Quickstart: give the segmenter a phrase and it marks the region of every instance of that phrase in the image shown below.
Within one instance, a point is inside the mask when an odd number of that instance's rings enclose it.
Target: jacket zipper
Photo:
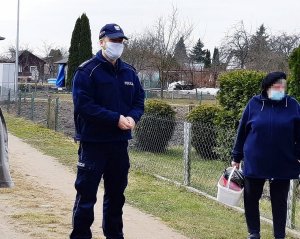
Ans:
[[[118,71],[115,67],[114,70],[115,76],[117,88],[118,93],[117,91],[118,95],[118,110],[120,113],[120,85],[118,81]]]
[[[273,126],[272,115],[274,115],[274,107],[272,102],[272,105],[270,117],[270,134],[271,140],[273,137]]]

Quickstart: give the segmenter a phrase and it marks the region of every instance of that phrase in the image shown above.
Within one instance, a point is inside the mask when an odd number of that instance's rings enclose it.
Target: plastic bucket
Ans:
[[[236,168],[234,168],[231,173],[228,180],[227,185],[224,186],[220,184],[220,182],[222,178],[222,175],[218,183],[218,185],[217,200],[225,204],[232,206],[238,206],[243,193],[243,187],[242,189],[238,191],[230,189],[229,187],[232,175],[235,169]]]

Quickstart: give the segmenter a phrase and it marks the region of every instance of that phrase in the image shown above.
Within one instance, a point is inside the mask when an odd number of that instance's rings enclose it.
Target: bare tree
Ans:
[[[287,58],[288,58],[294,49],[299,46],[300,42],[300,36],[299,34],[295,34],[289,35],[286,33],[284,32],[277,36],[273,36],[271,39],[271,43],[270,44],[273,51],[281,53]]]
[[[251,36],[251,41],[249,57],[250,60],[248,61],[247,68],[256,70],[260,70],[268,72],[271,71],[279,70],[287,72],[288,70],[288,58],[291,53],[293,49],[297,47],[300,41],[299,36],[295,35],[289,35],[285,33],[278,35],[273,36],[266,33],[266,29],[262,24],[255,35]]]
[[[11,59],[15,60],[16,54],[16,47],[13,45],[11,45],[8,47],[7,56],[10,60]],[[26,44],[21,46],[20,45],[19,53],[20,55],[20,52],[25,51],[27,51],[33,53],[35,52],[30,48],[28,44]]]
[[[55,62],[62,59],[66,54],[66,50],[65,50],[54,45],[54,43],[49,43],[45,41],[44,40],[42,49],[40,50],[43,54],[43,56],[42,56],[46,63],[45,68],[45,76],[48,77],[52,78],[55,77],[58,70],[58,65],[54,64],[54,62]],[[63,54],[62,52],[63,50]]]
[[[151,63],[155,69],[159,72],[160,83],[161,93],[161,98],[163,98],[163,90],[166,85],[168,73],[176,64],[174,57],[174,53],[175,47],[181,37],[185,40],[190,37],[193,27],[191,24],[180,24],[178,20],[178,13],[177,9],[173,7],[171,14],[166,18],[160,17],[154,26],[152,30],[148,30],[147,34],[150,38],[153,43],[153,52],[152,56]]]
[[[232,28],[227,34],[224,39],[220,48],[220,58],[228,67],[235,68],[240,68],[244,69],[247,62],[248,52],[249,54],[250,40],[250,35],[245,29],[245,27],[243,21],[241,21]]]
[[[43,53],[43,57],[46,62],[45,69],[45,77],[53,77],[54,67],[54,61],[52,56],[50,56],[51,49],[55,48],[53,43],[49,43],[45,41],[43,41],[43,45],[41,51]]]
[[[154,50],[154,47],[152,39],[146,34],[142,35],[139,35],[134,37],[130,37],[129,41],[125,43],[125,49],[122,58],[127,62],[132,65],[136,68],[137,72],[139,72],[146,69],[151,68],[151,62],[148,60],[152,58],[151,57]]]
[[[265,71],[267,72],[277,70],[288,71],[288,57],[296,46],[297,47],[300,42],[299,34],[290,35],[283,33],[277,36],[273,36],[267,33],[267,28],[262,24],[254,34],[251,34],[245,30],[243,22],[240,22],[231,29],[224,39],[220,48],[220,61],[228,68],[243,68]]]
[[[294,49],[298,47],[300,43],[300,36],[299,34],[295,34],[289,35],[284,32],[279,35],[275,36],[272,36],[270,40],[270,47],[272,51],[273,55],[273,62],[277,70],[281,70],[287,72],[289,71],[288,60]]]

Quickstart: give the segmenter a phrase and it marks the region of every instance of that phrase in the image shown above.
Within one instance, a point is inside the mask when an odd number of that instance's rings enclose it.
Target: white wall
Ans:
[[[6,100],[8,97],[8,93],[10,89],[11,100],[12,98],[13,100],[16,94],[17,87],[17,83],[15,80],[15,64],[13,63],[0,63],[0,100]]]

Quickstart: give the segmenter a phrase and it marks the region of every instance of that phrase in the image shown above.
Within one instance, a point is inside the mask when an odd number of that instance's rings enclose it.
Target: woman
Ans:
[[[291,179],[298,179],[300,171],[300,164],[298,160],[300,159],[300,107],[297,101],[286,94],[286,74],[282,72],[271,72],[262,80],[262,93],[254,97],[248,102],[239,125],[237,136],[232,153],[233,158],[232,165],[239,167],[241,160],[245,160],[243,170],[245,177],[244,199],[245,215],[249,234],[248,239],[256,239],[260,238],[260,224],[259,201],[261,197],[265,181],[268,180],[270,184],[270,191],[273,219],[274,237],[278,239],[285,238],[285,230],[287,210],[287,200],[289,189]]]

